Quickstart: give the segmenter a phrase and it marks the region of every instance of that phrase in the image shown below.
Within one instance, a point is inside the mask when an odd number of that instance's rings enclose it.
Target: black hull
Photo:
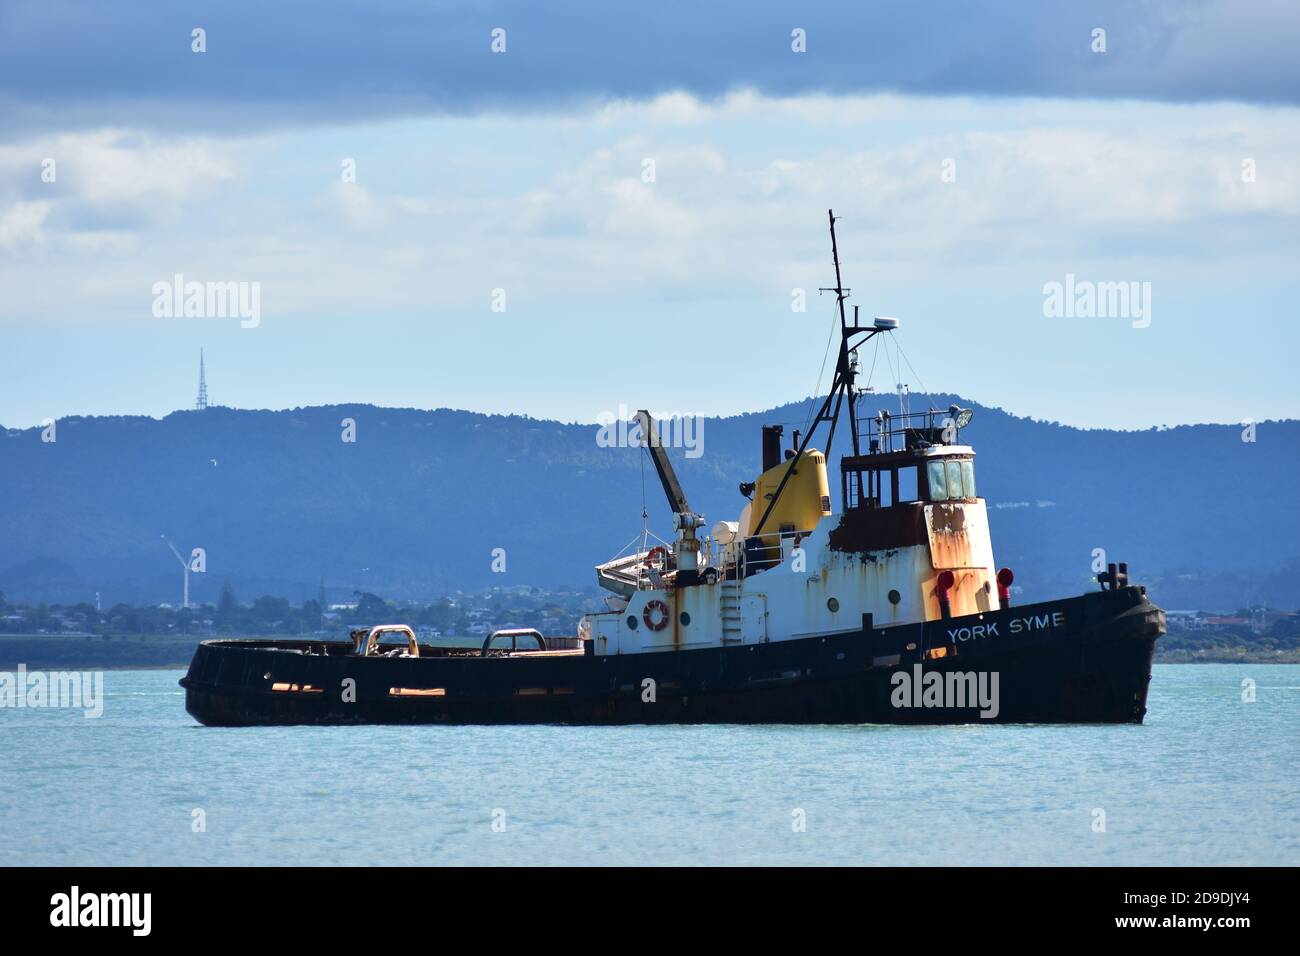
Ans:
[[[289,724],[383,724],[876,723],[939,724],[981,722],[1140,723],[1144,717],[1155,640],[1164,632],[1164,614],[1135,586],[1046,603],[930,623],[850,632],[767,643],[647,654],[487,657],[422,649],[420,659],[346,656],[340,646],[304,641],[213,641],[201,643],[184,680],[187,711],[203,724],[222,726]],[[933,672],[953,686],[957,675],[986,675],[985,687],[997,686],[996,700],[926,699],[911,683],[934,683]],[[393,688],[427,691],[438,696],[393,696]],[[353,700],[344,700],[346,680],[356,682]],[[274,684],[289,685],[293,691],[272,691]]]

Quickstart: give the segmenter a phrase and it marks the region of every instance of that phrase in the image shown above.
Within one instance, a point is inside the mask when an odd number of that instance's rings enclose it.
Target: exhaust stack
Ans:
[[[765,472],[781,463],[782,458],[781,449],[781,440],[783,433],[783,425],[772,425],[762,427],[762,471]]]

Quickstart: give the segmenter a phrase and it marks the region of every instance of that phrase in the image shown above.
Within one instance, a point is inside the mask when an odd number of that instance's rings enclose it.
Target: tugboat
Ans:
[[[976,493],[973,448],[960,437],[973,415],[957,407],[858,418],[858,349],[897,328],[898,320],[879,316],[866,325],[846,312],[833,213],[828,211],[838,304],[839,346],[832,386],[806,431],[784,450],[782,426],[763,427],[761,472],[740,489],[750,500],[735,521],[718,522],[701,542],[705,519],[691,509],[650,413],[638,411],[636,423],[672,509],[675,541],[598,565],[596,579],[609,593],[606,608],[581,618],[575,636],[552,639],[532,630],[497,631],[469,650],[421,644],[409,626],[388,623],[352,632],[352,640],[212,640],[201,643],[183,680],[188,713],[206,725],[401,723],[894,723],[1063,722],[1140,723],[1144,718],[1155,641],[1165,632],[1165,617],[1120,562],[1098,575],[1100,591],[1019,607],[1012,602],[1013,572],[994,564],[985,503]],[[846,421],[852,447],[840,458],[839,516],[833,510],[827,468],[836,429]],[[811,444],[822,425],[827,433],[821,450]]]

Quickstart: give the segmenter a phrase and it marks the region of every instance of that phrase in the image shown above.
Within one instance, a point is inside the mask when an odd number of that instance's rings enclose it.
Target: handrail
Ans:
[[[774,566],[784,559],[784,544],[786,540],[798,541],[812,535],[812,529],[805,530],[781,531],[738,537],[729,545],[724,546],[720,556],[719,570],[725,572],[734,567],[744,568],[746,564],[757,564],[761,570]],[[733,560],[729,561],[724,558],[730,552],[733,556]]]
[[[379,637],[382,633],[402,633],[406,635],[409,656],[419,658],[419,646],[416,636],[411,628],[405,625],[379,625],[370,628],[363,645],[358,641],[358,649],[363,656],[373,656],[378,647]]]
[[[956,443],[959,429],[955,424],[950,424],[961,409],[950,408],[944,409],[931,408],[923,410],[892,413],[882,408],[874,415],[860,415],[857,420],[860,431],[864,432],[869,447],[875,454],[907,449],[909,433],[917,434],[942,432],[947,424],[952,428],[952,441],[944,441],[948,444]]]
[[[516,628],[514,629],[500,629],[492,632],[484,641],[480,656],[486,657],[494,638],[510,636],[512,642],[511,647],[512,652],[517,651],[517,638],[526,636],[535,638],[541,651],[546,651],[546,643],[544,637],[539,630],[528,628]]]

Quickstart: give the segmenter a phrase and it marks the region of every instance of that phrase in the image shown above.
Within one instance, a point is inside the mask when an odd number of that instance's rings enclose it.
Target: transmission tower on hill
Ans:
[[[201,348],[200,355],[200,372],[198,390],[195,406],[195,410],[205,410],[208,406],[208,397],[205,376],[204,354]]]

